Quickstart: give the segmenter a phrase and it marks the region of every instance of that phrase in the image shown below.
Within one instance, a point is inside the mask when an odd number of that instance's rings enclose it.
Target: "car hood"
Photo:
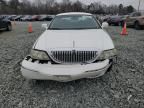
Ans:
[[[76,49],[80,48],[81,49],[89,49],[93,48],[99,50],[103,50],[110,49],[114,48],[113,42],[112,41],[108,34],[102,29],[93,29],[91,30],[46,30],[39,38],[36,42],[34,46],[35,49],[44,50],[49,51],[47,50],[56,49],[70,49],[68,48]]]

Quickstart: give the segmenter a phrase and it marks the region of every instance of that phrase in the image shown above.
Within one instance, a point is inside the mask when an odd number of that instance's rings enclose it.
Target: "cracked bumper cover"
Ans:
[[[30,79],[45,80],[52,80],[59,81],[63,82],[70,81],[83,78],[93,78],[101,76],[105,73],[112,63],[111,64],[110,60],[106,60],[101,62],[88,64],[79,65],[81,64],[71,65],[59,65],[61,64],[56,65],[56,64],[54,65],[50,63],[46,64],[43,64],[33,63],[29,61],[25,60],[22,63],[21,71],[23,76],[26,78]]]

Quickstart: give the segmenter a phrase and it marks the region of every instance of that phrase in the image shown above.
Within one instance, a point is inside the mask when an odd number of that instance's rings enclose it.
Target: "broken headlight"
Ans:
[[[49,60],[48,54],[44,51],[36,50],[32,49],[30,53],[30,55],[33,59],[42,60]]]
[[[102,52],[100,56],[99,56],[97,60],[101,60],[110,59],[117,55],[117,50],[116,49],[112,49],[110,50],[106,50]]]

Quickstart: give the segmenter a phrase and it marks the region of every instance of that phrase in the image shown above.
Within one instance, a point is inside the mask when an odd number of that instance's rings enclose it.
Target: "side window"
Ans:
[[[137,15],[135,16],[141,16],[141,13],[139,12],[135,14]]]

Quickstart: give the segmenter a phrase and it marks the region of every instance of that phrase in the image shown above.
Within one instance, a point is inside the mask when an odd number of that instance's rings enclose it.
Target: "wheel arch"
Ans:
[[[12,25],[10,21],[6,24],[11,25]]]
[[[135,20],[134,22],[134,26],[136,23],[139,23],[139,20]]]

